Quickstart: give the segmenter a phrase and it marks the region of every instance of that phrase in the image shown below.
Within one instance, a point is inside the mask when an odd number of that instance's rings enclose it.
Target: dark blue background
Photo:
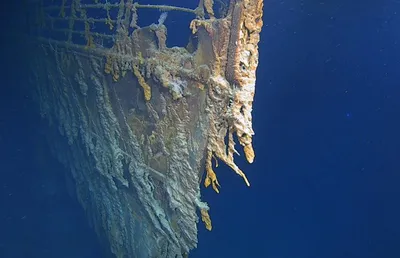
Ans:
[[[400,158],[400,47],[400,3],[393,1],[288,1],[265,0],[264,24],[260,45],[260,58],[254,107],[254,147],[257,155],[254,164],[248,165],[241,157],[237,157],[237,162],[249,177],[252,186],[248,189],[241,179],[222,164],[216,171],[222,186],[219,196],[209,189],[202,189],[203,199],[210,204],[214,230],[208,233],[200,223],[199,246],[190,256],[195,258],[206,257],[325,258],[400,258]],[[17,67],[23,66],[23,61],[13,64],[13,60],[23,60],[23,51],[11,51],[7,50],[3,55],[5,73],[0,105],[2,113],[0,117],[1,176],[0,257],[100,257],[101,247],[88,227],[78,204],[68,198],[63,183],[63,177],[53,173],[64,169],[54,160],[43,161],[35,155],[40,151],[46,152],[40,145],[40,121],[24,91],[24,79]],[[169,31],[169,45],[182,44],[182,34],[187,32],[187,18],[178,21],[179,15],[170,14],[165,24],[173,27]],[[177,5],[192,7],[196,5],[180,0]],[[157,17],[146,16],[143,22],[153,22]]]

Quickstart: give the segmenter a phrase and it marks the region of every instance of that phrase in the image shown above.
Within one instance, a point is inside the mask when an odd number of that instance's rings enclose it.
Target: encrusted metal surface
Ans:
[[[103,2],[95,0],[91,3],[81,0],[35,1],[36,13],[31,18],[36,22],[31,31],[31,70],[36,99],[43,117],[49,121],[49,135],[55,155],[69,168],[76,185],[77,196],[100,238],[107,242],[114,257],[185,257],[197,244],[197,232],[198,210],[207,229],[212,228],[208,205],[200,200],[200,185],[202,173],[206,169],[205,186],[211,185],[218,192],[218,181],[212,167],[212,157],[220,159],[228,165],[250,185],[245,175],[236,165],[233,158],[235,152],[233,135],[236,134],[248,161],[253,162],[251,113],[258,56],[257,46],[262,25],[262,0],[236,0],[225,6],[221,1],[219,13],[212,0],[201,0],[196,9],[160,5],[150,6],[130,0]],[[155,8],[164,11],[182,11],[194,14],[190,25],[193,34],[187,47],[166,47],[167,29],[164,23],[168,13],[162,13],[157,22],[142,28],[137,25],[141,8]],[[103,24],[109,31],[96,31],[94,24]],[[92,10],[102,10],[105,18],[98,18]]]

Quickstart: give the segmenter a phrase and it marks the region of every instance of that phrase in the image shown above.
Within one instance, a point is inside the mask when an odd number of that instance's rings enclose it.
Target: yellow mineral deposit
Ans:
[[[149,101],[151,98],[151,88],[146,82],[144,78],[139,71],[138,67],[135,65],[134,64],[133,69],[134,75],[137,77],[139,84],[143,89],[144,93],[144,97],[146,101]]]
[[[211,87],[218,91],[222,91],[230,98],[228,107],[220,108],[225,111],[225,118],[229,121],[226,125],[226,133],[221,134],[221,130],[215,122],[221,114],[211,114],[213,123],[210,126],[210,135],[208,153],[206,163],[207,172],[205,186],[212,185],[214,190],[219,193],[217,189],[218,184],[212,182],[218,182],[215,173],[212,169],[212,156],[214,155],[223,161],[245,180],[246,184],[250,185],[245,175],[237,166],[234,162],[233,154],[237,152],[234,147],[233,134],[236,133],[240,144],[244,147],[244,151],[246,158],[249,163],[253,163],[255,156],[252,144],[252,136],[254,132],[252,128],[252,104],[255,92],[256,70],[258,63],[258,48],[259,36],[262,26],[262,16],[263,0],[244,0],[242,1],[232,1],[236,2],[230,6],[231,14],[227,19],[229,20],[231,31],[229,42],[228,57],[226,70],[219,74],[214,74]],[[201,22],[191,22],[192,32],[197,32],[198,26],[204,26],[208,32],[211,29],[209,23],[203,21]],[[228,149],[228,154],[226,152],[225,138],[227,133],[229,138]],[[218,96],[212,96],[217,100]]]
[[[210,217],[208,213],[208,210],[204,209],[201,209],[201,212],[202,220],[206,227],[206,229],[211,231],[212,229],[212,225]]]

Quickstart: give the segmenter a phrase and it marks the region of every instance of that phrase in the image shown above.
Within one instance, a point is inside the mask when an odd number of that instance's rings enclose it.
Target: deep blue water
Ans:
[[[236,160],[249,177],[252,186],[248,189],[241,179],[223,165],[216,170],[222,187],[219,196],[210,189],[203,189],[203,199],[210,204],[214,231],[208,232],[199,224],[199,247],[190,256],[196,258],[244,257],[277,258],[400,258],[400,158],[400,3],[393,1],[288,1],[265,0],[264,25],[261,37],[260,55],[254,111],[254,145],[257,160],[251,166],[238,156]],[[0,258],[103,257],[101,247],[94,234],[88,226],[79,205],[68,197],[63,176],[53,172],[64,170],[55,160],[40,160],[40,153],[49,151],[41,147],[40,119],[31,106],[30,98],[24,95],[24,79],[16,69],[24,63],[9,63],[2,68],[4,72],[1,98],[0,135],[1,178],[0,183]],[[169,30],[169,46],[183,42],[178,29]],[[2,61],[24,58],[16,52],[6,50]],[[170,15],[166,23],[178,26],[184,22]],[[182,5],[193,7],[193,3],[181,1]]]

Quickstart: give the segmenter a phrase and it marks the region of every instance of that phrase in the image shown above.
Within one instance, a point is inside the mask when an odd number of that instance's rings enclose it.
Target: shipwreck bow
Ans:
[[[41,115],[49,122],[48,139],[55,155],[69,170],[74,183],[77,197],[100,238],[107,243],[115,257],[185,257],[197,244],[197,232],[198,210],[207,229],[212,228],[208,205],[200,199],[200,184],[205,170],[204,184],[219,192],[219,183],[213,167],[213,160],[224,162],[250,186],[246,174],[234,163],[235,139],[241,145],[247,161],[251,163],[255,156],[252,144],[252,110],[258,61],[258,45],[262,23],[263,0],[234,0],[227,3],[222,1],[200,0],[198,7],[194,9],[164,5],[148,5],[130,0],[106,1],[61,0],[47,1],[30,1],[36,12],[29,13],[31,53],[31,80]],[[167,12],[173,11],[187,12],[193,15],[188,44],[184,47],[167,47]],[[143,27],[138,26],[142,9],[158,9],[162,12],[157,22]]]

